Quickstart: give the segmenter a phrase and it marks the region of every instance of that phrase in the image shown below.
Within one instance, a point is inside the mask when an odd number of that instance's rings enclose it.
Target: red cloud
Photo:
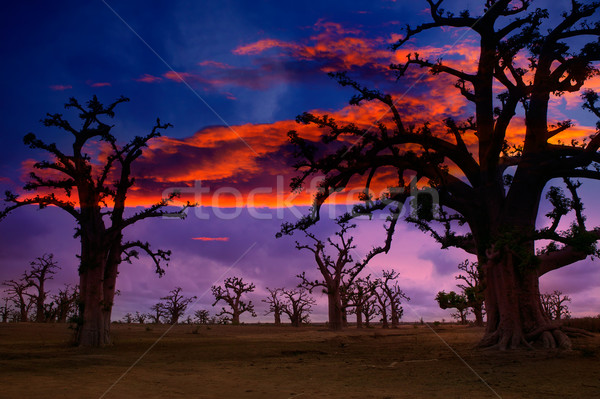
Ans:
[[[88,81],[87,83],[92,87],[106,87],[111,86],[111,83],[107,82],[97,82],[93,83]]]
[[[193,240],[206,241],[229,241],[229,237],[192,237]]]
[[[162,78],[148,74],[145,74],[134,80],[139,82],[150,83],[154,83],[162,81]]]
[[[52,85],[48,87],[55,91],[62,91],[70,89],[72,89],[72,86],[70,85]]]

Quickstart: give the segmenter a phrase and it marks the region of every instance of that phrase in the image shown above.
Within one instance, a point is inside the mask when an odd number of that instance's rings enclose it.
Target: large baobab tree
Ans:
[[[45,302],[48,293],[45,288],[46,281],[53,279],[53,275],[56,273],[56,269],[60,269],[52,254],[44,254],[44,255],[35,259],[30,265],[30,269],[25,272],[23,276],[24,280],[27,281],[28,285],[35,288],[36,293],[28,294],[34,303],[36,308],[35,321],[38,322],[42,322],[46,321],[45,312]]]
[[[162,309],[165,315],[168,319],[170,324],[177,324],[180,318],[184,315],[185,311],[191,302],[192,303],[197,297],[195,296],[189,297],[185,297],[181,294],[182,288],[177,286],[175,289],[171,290],[167,296],[161,297],[162,303]]]
[[[588,140],[564,140],[573,122],[549,120],[549,104],[556,95],[580,92],[588,79],[596,74],[600,53],[598,12],[600,3],[571,1],[563,14],[549,18],[548,10],[534,9],[531,0],[487,0],[475,11],[445,10],[445,0],[426,0],[431,21],[415,27],[408,26],[391,50],[402,51],[432,29],[466,29],[478,36],[475,63],[467,70],[441,59],[427,59],[414,52],[403,63],[390,66],[400,81],[419,79],[418,70],[428,71],[437,77],[433,83],[446,84],[444,78],[455,79],[456,90],[465,98],[466,110],[463,115],[440,115],[438,120],[407,123],[405,116],[407,109],[401,98],[365,87],[343,73],[331,74],[341,84],[357,91],[350,104],[372,102],[386,109],[387,113],[373,115],[373,126],[339,123],[330,116],[306,113],[298,117],[299,122],[319,127],[325,131],[321,144],[309,141],[295,131],[288,133],[300,159],[296,167],[302,173],[292,181],[292,190],[300,189],[311,175],[324,175],[311,215],[295,224],[295,228],[304,228],[319,219],[319,209],[331,194],[360,184],[364,189],[361,203],[350,216],[368,215],[404,204],[418,188],[428,185],[436,194],[416,195],[415,209],[406,219],[434,237],[443,248],[458,247],[476,256],[484,278],[487,325],[480,346],[508,349],[540,342],[549,347],[571,347],[563,328],[551,322],[541,309],[538,281],[540,276],[595,254],[600,229],[586,226],[575,178],[600,180],[600,134],[595,134]],[[546,228],[537,218],[545,191],[555,209]],[[600,117],[596,94],[589,91],[583,94],[585,107]],[[380,196],[374,196],[369,187],[388,186],[392,172],[396,186]],[[569,199],[558,188],[550,193],[546,187],[551,184],[560,184],[569,191]],[[561,229],[561,217],[572,214],[573,223]],[[546,248],[536,252],[536,242],[551,242]]]
[[[339,231],[334,232],[337,238],[327,238],[326,242],[318,238],[312,233],[303,228],[304,235],[310,240],[312,244],[302,244],[296,241],[296,249],[301,250],[307,250],[313,253],[318,269],[322,276],[322,280],[310,280],[304,272],[298,276],[301,280],[299,286],[307,289],[311,292],[318,287],[322,288],[328,299],[328,314],[329,328],[333,330],[341,330],[344,326],[344,314],[345,310],[342,296],[347,288],[351,286],[359,274],[375,255],[388,251],[392,242],[388,239],[385,246],[372,249],[362,261],[355,261],[351,252],[356,248],[353,237],[348,235],[348,231],[356,227],[356,225],[338,221]],[[387,228],[389,232],[393,232],[397,219],[394,219]],[[288,233],[291,226],[284,223],[283,232]],[[331,248],[335,255],[330,255],[326,250],[326,244]]]
[[[97,347],[110,343],[110,318],[114,300],[118,270],[121,262],[138,256],[140,250],[148,254],[154,261],[158,275],[165,273],[161,263],[168,260],[171,252],[161,250],[153,251],[148,243],[137,241],[125,241],[123,236],[126,228],[145,219],[169,215],[185,217],[183,210],[175,212],[166,208],[178,194],[176,193],[143,210],[132,215],[126,216],[126,201],[129,190],[135,183],[133,169],[134,163],[141,155],[148,142],[160,135],[160,131],[170,127],[158,120],[147,136],[138,136],[121,147],[111,132],[112,128],[107,119],[114,117],[114,108],[129,99],[122,97],[105,107],[95,96],[83,106],[72,97],[65,107],[77,111],[81,124],[77,127],[59,114],[49,114],[42,122],[47,127],[55,127],[72,136],[73,144],[69,152],[61,150],[54,142],[49,144],[30,133],[24,137],[25,144],[33,149],[45,150],[51,159],[36,162],[33,168],[41,172],[30,172],[30,181],[23,187],[28,191],[36,191],[36,195],[22,198],[10,192],[6,192],[7,207],[0,212],[0,219],[4,218],[8,213],[23,206],[36,205],[42,208],[52,206],[62,209],[74,218],[78,225],[76,234],[81,243],[79,274],[81,324],[77,327],[75,340],[79,345]],[[103,154],[96,159],[87,152]]]
[[[254,306],[251,300],[247,302],[241,299],[243,295],[254,291],[255,287],[254,283],[244,283],[242,278],[234,277],[230,277],[224,280],[224,287],[218,286],[212,286],[211,289],[215,299],[213,306],[222,301],[226,303],[229,309],[222,307],[221,312],[216,315],[217,317],[222,316],[227,316],[231,323],[235,325],[239,324],[241,314],[248,312],[254,317],[257,316],[254,310]]]

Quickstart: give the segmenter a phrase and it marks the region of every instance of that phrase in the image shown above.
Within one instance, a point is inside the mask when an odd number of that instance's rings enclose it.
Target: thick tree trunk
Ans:
[[[483,317],[483,312],[482,305],[476,305],[471,308],[475,317],[475,326],[480,327],[484,326]]]
[[[486,282],[485,299],[487,315],[487,326],[485,335],[479,345],[483,347],[495,347],[501,350],[514,349],[521,346],[530,347],[532,342],[541,341],[545,347],[560,347],[568,350],[571,345],[569,338],[552,323],[543,312],[539,294],[538,277],[534,265],[519,266],[511,249],[505,248],[500,255],[489,259],[484,268]]]
[[[240,323],[240,314],[234,310],[233,314],[232,315],[232,324],[235,325],[239,325]]]
[[[341,297],[339,291],[328,290],[328,304],[329,326],[330,330],[343,330],[343,321],[341,301]]]
[[[277,311],[275,311],[274,314],[274,321],[275,325],[280,325],[281,323],[281,313]]]

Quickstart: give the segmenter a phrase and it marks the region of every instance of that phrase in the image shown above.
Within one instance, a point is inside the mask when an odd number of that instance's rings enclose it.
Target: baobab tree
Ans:
[[[372,287],[371,275],[369,275],[364,278],[358,278],[347,288],[346,293],[348,300],[348,305],[349,313],[352,313],[356,315],[356,328],[363,328],[363,316],[366,312],[367,316],[365,321],[368,327],[371,318],[375,313],[373,294]]]
[[[397,328],[399,324],[399,321],[403,314],[403,309],[401,305],[403,301],[408,301],[411,299],[400,289],[397,280],[401,274],[393,270],[384,270],[382,273],[382,277],[377,280],[379,288],[382,292],[389,300],[389,310],[391,325],[393,328]]]
[[[304,139],[296,130],[288,135],[297,150],[299,175],[292,181],[291,188],[298,191],[312,175],[324,175],[310,215],[294,224],[295,229],[303,229],[319,220],[319,208],[334,193],[361,185],[363,201],[347,217],[396,210],[412,197],[415,211],[405,218],[436,239],[442,248],[457,247],[476,256],[483,275],[487,325],[480,346],[505,350],[541,341],[545,346],[569,348],[571,344],[564,328],[551,322],[541,309],[538,277],[595,254],[600,229],[586,226],[575,178],[600,180],[599,162],[600,134],[595,134],[588,140],[561,140],[572,125],[571,121],[551,121],[548,114],[550,101],[561,94],[580,92],[588,79],[598,73],[597,63],[600,59],[598,11],[600,3],[571,1],[562,15],[550,20],[548,10],[532,9],[532,0],[486,0],[482,11],[448,11],[444,0],[425,0],[432,20],[416,27],[407,26],[392,50],[398,51],[414,44],[422,32],[434,29],[466,28],[479,37],[471,72],[449,62],[423,58],[414,50],[404,63],[391,65],[399,80],[420,79],[413,73],[415,66],[437,76],[435,83],[446,84],[444,78],[455,79],[457,92],[465,98],[466,114],[430,116],[434,121],[408,122],[405,114],[408,107],[392,95],[368,88],[343,73],[331,74],[340,84],[355,89],[352,105],[370,102],[388,112],[373,114],[373,126],[337,122],[332,116],[306,113],[296,119],[301,123],[316,126],[324,131],[321,144]],[[548,199],[555,208],[548,227],[537,228],[540,203],[549,184],[561,184],[570,194],[566,201],[557,201],[561,196],[551,194]],[[584,107],[600,117],[597,94],[587,90],[583,95]],[[374,195],[370,187],[389,186],[391,172],[396,186],[380,196]],[[572,215],[573,224],[563,229],[558,227],[565,214]],[[417,187],[431,187],[425,195],[414,195]],[[536,253],[536,241],[551,243]]]
[[[149,318],[153,324],[161,324],[162,320],[169,315],[167,313],[164,308],[164,304],[159,302],[155,304],[150,307],[151,311],[148,315]]]
[[[543,309],[547,316],[552,320],[559,320],[570,317],[570,312],[568,307],[567,302],[571,302],[571,298],[567,295],[563,295],[562,291],[556,290],[551,293],[541,293],[541,301]]]
[[[273,289],[266,288],[269,293],[269,296],[261,301],[268,304],[269,308],[265,311],[265,315],[274,314],[274,325],[281,325],[281,316],[283,312],[283,305],[282,299],[283,289],[279,288]]]
[[[457,280],[461,280],[465,283],[456,284],[461,290],[467,301],[467,304],[475,317],[475,326],[483,326],[484,291],[484,289],[478,263],[466,260],[458,265],[458,269],[463,272],[456,277]]]
[[[298,289],[282,290],[282,295],[284,299],[282,311],[289,317],[292,326],[297,327],[304,323],[308,323],[310,314],[312,311],[312,306],[316,304],[316,301],[310,295],[309,291],[303,288],[296,288]]]
[[[59,289],[58,294],[53,295],[52,299],[55,305],[55,318],[58,323],[66,323],[69,317],[77,315],[79,308],[77,303],[79,299],[79,291],[78,286],[72,287],[66,283],[63,289]]]
[[[335,232],[336,239],[327,238],[325,242],[303,228],[304,235],[310,240],[312,244],[302,244],[296,241],[296,249],[301,250],[307,250],[313,253],[315,261],[322,278],[321,280],[310,280],[304,272],[298,275],[301,280],[299,286],[308,289],[311,294],[316,287],[321,287],[328,298],[328,314],[329,328],[333,330],[341,330],[344,326],[344,317],[345,307],[342,300],[342,296],[347,287],[351,286],[359,274],[373,257],[380,253],[387,252],[391,243],[387,241],[385,246],[373,248],[362,261],[355,261],[351,253],[356,247],[353,236],[349,236],[348,231],[357,225],[344,222],[338,222],[339,230]],[[283,224],[282,233],[290,233],[291,224]],[[325,249],[326,245],[331,248],[334,255],[330,255]],[[395,225],[394,220],[387,230],[393,232]]]
[[[196,321],[200,324],[208,324],[210,320],[210,314],[208,310],[204,309],[199,309],[201,310],[196,310],[194,313],[194,317]]]
[[[33,303],[27,294],[27,291],[30,286],[28,282],[23,279],[17,280],[10,279],[3,282],[2,285],[6,286],[5,292],[15,305],[18,310],[19,321],[24,322],[28,322],[28,315]]]
[[[24,272],[23,279],[27,282],[29,286],[35,288],[36,293],[28,293],[35,306],[36,311],[35,316],[35,322],[42,322],[46,321],[45,312],[45,306],[46,298],[48,293],[45,288],[46,281],[53,279],[53,275],[57,272],[55,271],[60,268],[55,260],[53,254],[44,254],[30,263],[30,269]]]
[[[73,97],[64,107],[79,112],[80,128],[73,125],[60,114],[49,114],[43,121],[44,126],[57,128],[74,137],[71,152],[62,151],[55,143],[48,144],[29,132],[24,138],[24,143],[31,148],[43,150],[49,153],[51,159],[36,162],[33,168],[42,172],[30,172],[30,180],[23,188],[28,191],[36,191],[36,195],[20,199],[18,195],[7,191],[5,201],[9,204],[0,213],[0,219],[21,206],[36,205],[42,208],[53,206],[65,211],[77,221],[77,236],[81,243],[79,274],[81,324],[76,330],[75,342],[82,346],[98,347],[110,343],[110,318],[114,300],[118,270],[122,260],[129,261],[143,251],[151,257],[160,276],[164,273],[163,262],[169,261],[170,251],[159,250],[154,251],[146,241],[125,241],[123,236],[125,229],[145,219],[167,216],[185,217],[184,211],[170,211],[165,208],[179,195],[173,193],[155,204],[130,216],[125,216],[127,194],[134,185],[133,164],[141,155],[148,143],[171,125],[161,123],[158,118],[148,135],[136,137],[127,144],[120,146],[111,132],[113,126],[107,123],[107,118],[114,118],[114,108],[129,99],[122,97],[106,107],[95,96],[83,106]],[[87,151],[98,150],[99,145],[104,153],[101,159],[94,159]]]
[[[232,324],[236,325],[240,323],[240,316],[244,313],[248,312],[253,317],[257,317],[252,301],[245,302],[242,298],[243,295],[254,291],[255,287],[254,283],[244,283],[242,278],[234,277],[230,277],[224,280],[224,287],[218,286],[212,286],[211,289],[215,300],[212,306],[214,306],[221,301],[225,302],[228,308],[222,306],[222,310],[215,316],[226,316],[228,320],[230,320]]]
[[[184,297],[181,293],[182,289],[181,287],[177,287],[169,292],[169,295],[159,298],[164,302],[161,302],[161,308],[164,313],[164,317],[168,318],[170,324],[176,324],[179,322],[179,318],[183,316],[189,304],[193,302],[198,297],[194,296],[190,297]]]

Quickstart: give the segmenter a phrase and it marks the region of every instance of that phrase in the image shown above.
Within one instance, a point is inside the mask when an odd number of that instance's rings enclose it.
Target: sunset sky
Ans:
[[[204,307],[212,312],[210,286],[230,276],[241,276],[258,286],[251,297],[263,322],[271,319],[263,315],[266,287],[293,287],[299,282],[295,275],[304,271],[316,277],[316,267],[309,253],[296,251],[293,241],[303,236],[274,238],[282,223],[306,214],[310,194],[291,195],[288,182],[295,174],[286,132],[296,128],[306,137],[317,138],[320,132],[297,124],[294,118],[306,110],[369,127],[384,111],[373,103],[358,107],[347,105],[353,91],[339,86],[326,73],[346,71],[358,81],[398,96],[406,120],[415,123],[430,121],[434,130],[446,116],[465,117],[472,111],[449,80],[414,68],[407,78],[397,82],[387,65],[404,61],[408,52],[417,50],[423,58],[439,59],[470,72],[477,57],[477,36],[465,30],[436,30],[427,32],[395,53],[388,48],[400,37],[402,26],[426,21],[428,12],[425,1],[319,2],[217,1],[187,2],[147,1],[61,1],[60,5],[39,1],[8,3],[0,17],[1,90],[0,189],[20,192],[33,161],[44,156],[23,146],[22,137],[29,132],[67,149],[71,139],[64,133],[43,127],[40,122],[47,112],[75,116],[62,108],[71,96],[84,103],[95,94],[106,105],[123,94],[132,100],[117,107],[113,133],[122,142],[149,132],[157,117],[175,126],[153,141],[135,167],[137,185],[129,198],[131,206],[148,206],[174,188],[194,197],[203,206],[189,211],[187,220],[147,220],[127,230],[127,237],[150,242],[154,248],[172,249],[173,255],[165,277],[158,279],[148,258],[122,265],[113,317],[117,320],[127,312],[144,311],[178,285],[186,295],[200,297],[190,312]],[[405,309],[405,320],[450,320],[450,312],[439,309],[433,298],[438,291],[455,289],[456,265],[469,256],[459,250],[440,250],[436,243],[409,225],[400,225],[390,253],[374,259],[365,274],[379,275],[384,268],[401,272],[400,285],[412,300]],[[0,280],[17,278],[35,257],[52,252],[63,268],[49,287],[54,290],[65,282],[76,283],[78,242],[73,236],[75,223],[69,215],[56,209],[37,210],[33,207],[18,209],[0,223]],[[561,290],[572,297],[573,315],[600,314],[600,264],[589,259],[542,277],[541,291]],[[550,121],[572,119],[576,125],[561,138],[584,137],[595,132],[595,120],[583,109],[577,93],[552,99]],[[362,221],[355,232],[358,259],[383,240],[382,221]],[[600,224],[597,212],[597,184],[589,181],[583,191],[589,221]],[[550,7],[555,16],[568,7],[568,0],[534,2],[534,7]],[[325,321],[327,312],[321,294],[314,293],[320,300],[312,320]],[[322,237],[333,234],[333,226],[326,219],[314,229]],[[337,214],[356,198],[343,195],[331,213]],[[523,130],[523,122],[517,116],[511,131],[516,139]],[[455,1],[450,3],[476,10],[481,1]],[[587,87],[600,90],[600,79],[594,78]]]

